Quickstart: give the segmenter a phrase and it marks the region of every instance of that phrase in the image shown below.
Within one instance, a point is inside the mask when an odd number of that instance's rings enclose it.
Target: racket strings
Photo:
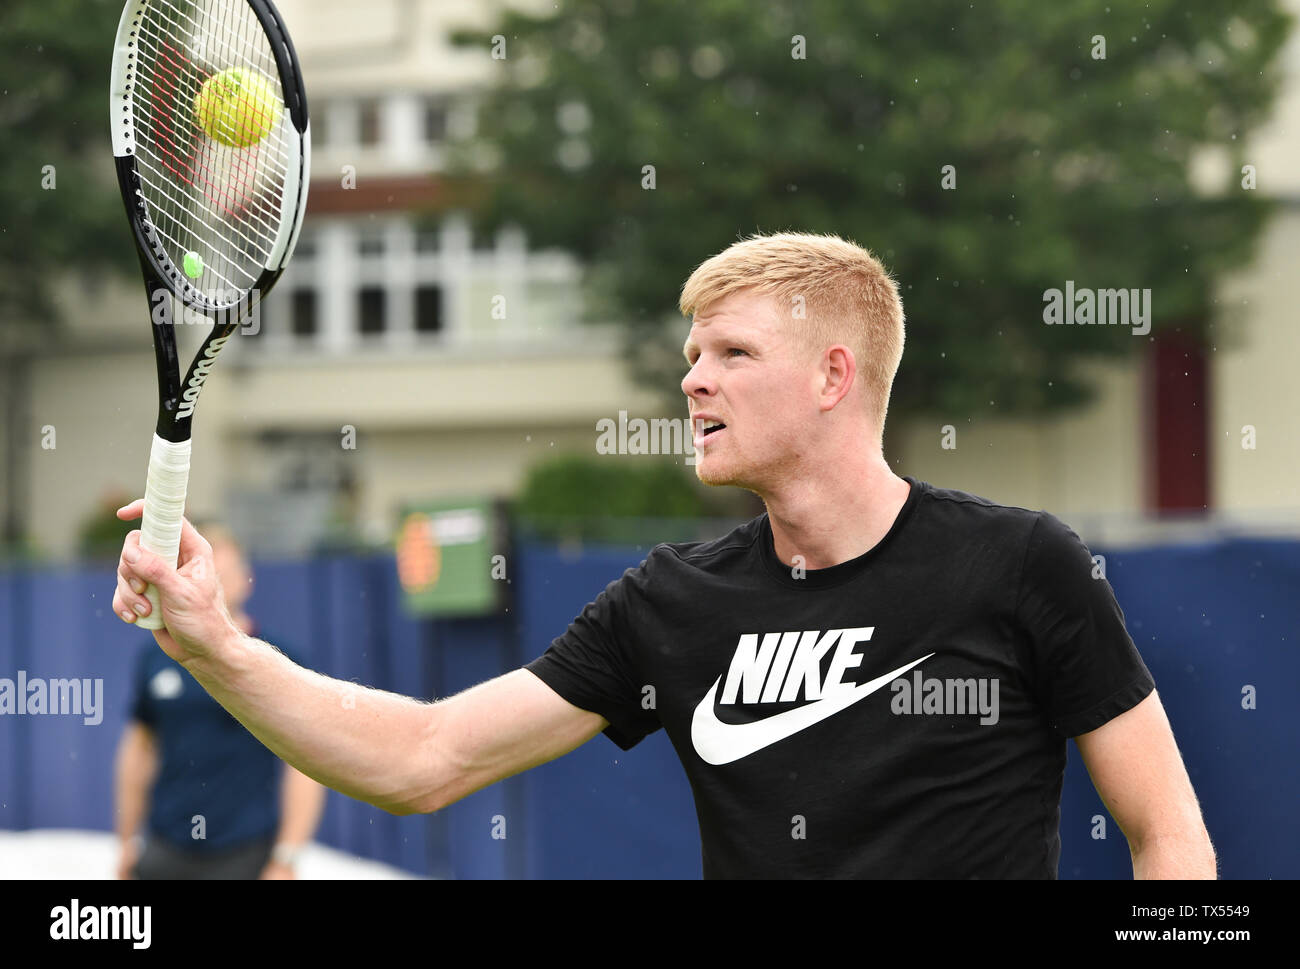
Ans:
[[[227,252],[208,241],[211,236],[200,236],[195,234],[191,225],[180,221],[164,207],[156,207],[152,212],[157,217],[151,223],[156,234],[178,251],[183,252],[195,251],[204,258],[204,271],[211,274],[222,284],[222,288],[230,293],[245,292],[256,282],[257,276],[226,258]],[[220,300],[210,293],[213,302],[224,302],[236,299],[232,294]],[[225,273],[240,277],[233,280]]]
[[[232,168],[236,175],[233,188],[222,189],[213,176],[208,159],[211,153],[201,151],[187,155],[183,148],[176,146],[175,126],[163,103],[152,106],[154,110],[141,112],[138,121],[152,135],[155,146],[162,146],[157,159],[163,171],[153,168],[160,182],[178,181],[191,188],[200,188],[221,215],[231,219],[231,228],[249,244],[252,250],[269,249],[273,244],[277,227],[274,213],[266,209],[263,196],[254,194],[239,203],[231,192],[242,191],[255,174],[255,162],[251,166],[236,159]],[[210,222],[197,218],[209,232],[217,231]],[[254,144],[247,152],[252,157],[260,153],[260,147]]]
[[[154,212],[170,220],[184,236],[201,235],[199,242],[224,261],[259,269],[273,245],[279,217],[267,207],[257,189],[257,164],[220,158],[221,149],[206,148],[197,152],[187,152],[175,143],[174,124],[166,110],[157,110],[153,117],[145,116],[145,124],[154,136],[157,165],[151,165],[145,152],[138,157],[138,166],[152,178],[145,177],[146,196],[154,188]],[[206,205],[195,205],[196,196],[201,196]],[[249,155],[258,153],[255,145]]]
[[[178,83],[180,79],[177,68],[182,67],[180,55],[171,45],[164,42],[163,46],[154,53],[159,63],[156,73],[147,62],[141,65],[140,73],[153,81],[155,87],[150,99],[155,105],[180,102],[187,98],[192,99],[201,91],[201,85],[189,84],[183,90]],[[268,143],[273,150],[266,157],[273,163],[279,163],[281,173],[287,152],[279,132],[273,129],[261,141],[249,147],[250,152],[260,148],[262,143]],[[251,115],[239,114],[235,120],[249,120],[260,124],[270,116],[260,109]],[[191,138],[188,131],[178,132],[169,125],[164,133],[169,140],[181,136],[188,144],[197,140]],[[223,119],[222,128],[233,134],[238,130],[227,119]],[[178,168],[176,175],[184,177],[186,173]],[[152,39],[143,36],[141,40]]]
[[[227,216],[237,218],[249,212],[247,201],[256,195],[249,190],[256,185],[259,163],[265,156],[281,164],[267,166],[273,175],[279,175],[282,183],[286,153],[278,133],[268,152],[264,139],[242,150],[215,145],[203,135],[198,125],[180,126],[171,118],[171,106],[191,104],[201,88],[200,79],[174,45],[164,40],[155,53],[157,72],[150,72],[147,60],[141,64],[141,74],[152,76],[154,83],[152,107],[156,116],[155,143],[161,149],[164,165],[174,178],[189,186],[200,186],[211,202]],[[223,166],[229,177],[219,181],[213,177],[213,167]],[[276,226],[264,217],[264,232],[273,239]]]
[[[152,77],[154,86],[142,120],[151,125],[154,145],[160,149],[160,157],[171,178],[191,187],[203,187],[209,201],[217,205],[225,216],[238,216],[245,210],[239,195],[255,171],[260,145],[254,144],[248,150],[249,161],[233,154],[229,160],[231,170],[236,176],[231,187],[223,188],[211,177],[209,160],[214,153],[207,150],[202,138],[194,136],[190,127],[177,123],[173,106],[193,101],[201,87],[185,74],[192,74],[188,64],[172,44],[165,42],[156,53],[157,73],[150,72],[147,62],[142,63],[141,74]]]
[[[132,88],[137,166],[149,220],[173,265],[180,267],[189,252],[202,256],[202,271],[228,291],[208,300],[223,305],[238,301],[251,289],[269,260],[283,221],[281,202],[292,154],[283,94],[269,40],[246,0],[153,0],[144,7],[135,31],[135,83]],[[238,100],[234,117],[219,116],[208,123],[226,127],[230,141],[241,131],[265,134],[245,147],[220,144],[204,128],[197,113],[204,82],[233,66],[260,76],[279,103],[270,103],[267,95]]]
[[[221,66],[212,72],[240,66],[272,79],[278,79],[277,68],[267,40],[259,22],[248,12],[245,4],[232,4],[248,15],[240,17],[240,34],[235,34],[225,22],[216,23],[207,14],[208,28],[175,7],[159,9],[159,13],[174,34],[190,31],[196,38],[195,44],[200,52],[214,40],[212,27],[218,28],[215,32],[227,34],[223,42]],[[274,130],[267,137],[276,139],[279,157],[284,158],[285,148],[281,132]],[[232,2],[220,4],[225,12],[230,12]],[[251,49],[260,55],[255,61],[247,55]],[[236,59],[243,64],[229,63]],[[170,15],[179,14],[179,20]]]
[[[142,113],[140,123],[163,148],[158,157],[159,165],[155,170],[163,181],[179,181],[190,190],[201,191],[215,213],[227,219],[232,230],[255,248],[261,247],[267,250],[272,246],[278,226],[278,215],[266,206],[266,193],[249,192],[249,187],[256,184],[257,175],[256,160],[250,163],[234,159],[227,170],[232,176],[223,187],[221,176],[213,171],[211,152],[201,152],[187,157],[167,147],[173,137],[165,114],[158,118]],[[249,156],[256,156],[260,150],[255,144],[246,151]]]

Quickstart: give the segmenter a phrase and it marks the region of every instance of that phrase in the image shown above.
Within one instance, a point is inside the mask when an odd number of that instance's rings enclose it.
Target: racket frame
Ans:
[[[138,255],[150,312],[159,398],[141,528],[141,545],[176,564],[188,481],[192,421],[199,394],[220,351],[276,283],[289,262],[301,232],[310,175],[310,123],[300,64],[287,29],[271,0],[243,0],[254,13],[270,44],[291,125],[298,135],[295,165],[292,156],[284,178],[281,219],[267,261],[251,288],[225,292],[229,299],[217,299],[195,287],[170,257],[148,214],[135,153],[135,111],[132,99],[136,62],[135,30],[143,12],[160,0],[127,0],[119,23],[110,84],[111,131],[117,178]],[[181,381],[173,296],[187,308],[213,318],[213,326]],[[149,587],[146,593],[153,609],[136,623],[143,628],[163,629],[162,612],[155,588]]]

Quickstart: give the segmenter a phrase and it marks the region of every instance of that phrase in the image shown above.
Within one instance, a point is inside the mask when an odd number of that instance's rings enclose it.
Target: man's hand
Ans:
[[[297,876],[294,868],[276,861],[272,859],[262,871],[259,877],[260,880],[295,880]]]
[[[173,566],[140,546],[140,530],[133,530],[126,538],[119,563],[117,586],[113,601],[114,612],[125,622],[134,623],[137,618],[148,615],[151,607],[144,593],[150,583],[157,588],[166,628],[154,631],[155,640],[168,656],[180,663],[207,656],[222,643],[240,634],[227,610],[221,585],[214,566],[211,545],[184,519],[177,566]],[[131,522],[143,515],[144,500],[140,498],[117,511],[117,518]]]

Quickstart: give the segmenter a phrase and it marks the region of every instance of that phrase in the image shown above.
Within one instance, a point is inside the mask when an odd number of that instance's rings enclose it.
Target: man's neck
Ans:
[[[840,467],[822,474],[808,474],[777,493],[763,496],[772,530],[776,556],[785,564],[809,569],[828,568],[861,556],[880,542],[889,531],[911,492],[908,483],[891,471],[878,451],[847,469]]]

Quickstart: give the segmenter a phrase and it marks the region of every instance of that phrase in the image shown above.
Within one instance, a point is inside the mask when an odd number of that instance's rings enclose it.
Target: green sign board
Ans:
[[[505,578],[503,531],[496,504],[490,498],[433,501],[407,507],[403,514],[396,543],[397,566],[407,612],[417,616],[480,616],[497,612],[503,603]]]

